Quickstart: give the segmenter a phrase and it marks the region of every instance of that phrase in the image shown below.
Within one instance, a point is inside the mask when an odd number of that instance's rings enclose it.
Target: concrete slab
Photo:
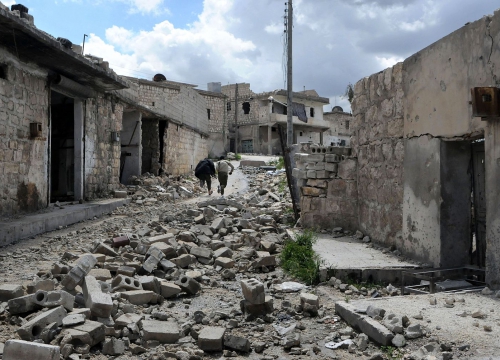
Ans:
[[[385,254],[379,250],[367,246],[367,244],[352,237],[343,237],[335,238],[328,234],[318,234],[318,239],[313,248],[323,261],[329,276],[334,276],[341,279],[349,277],[357,279],[361,281],[399,282],[401,278],[401,270],[418,269],[418,265],[403,261],[391,254]]]
[[[110,212],[123,205],[129,203],[131,199],[103,199],[105,200],[94,201],[82,204],[69,205],[62,208],[54,208],[46,209],[45,212],[24,216],[18,219],[12,219],[0,222],[0,247],[7,245],[15,241],[58,229],[61,226],[67,226],[85,220],[91,219]]]
[[[453,343],[457,347],[464,345],[470,345],[470,349],[467,353],[468,358],[480,359],[497,358],[500,351],[500,310],[500,299],[475,293],[439,293],[430,295],[412,295],[371,299],[351,300],[348,305],[350,309],[355,309],[356,315],[352,317],[367,316],[357,313],[364,310],[370,305],[386,310],[386,314],[393,313],[397,316],[408,316],[412,325],[419,324],[431,337],[439,339],[441,343]],[[482,312],[485,317],[475,318],[470,315],[479,310]],[[430,298],[436,298],[437,305],[430,305]],[[453,306],[446,304],[445,300],[454,301]],[[341,311],[340,316],[344,318]]]

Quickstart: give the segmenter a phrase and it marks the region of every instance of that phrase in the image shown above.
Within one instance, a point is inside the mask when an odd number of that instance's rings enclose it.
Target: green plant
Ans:
[[[287,181],[284,177],[283,180],[282,178],[278,184],[278,191],[281,193],[285,191],[287,185]]]
[[[350,299],[350,297],[349,296],[345,296],[345,298],[344,299],[346,303],[349,303]]]
[[[235,159],[239,161],[241,160],[241,155],[239,154],[235,154]]]
[[[281,265],[284,270],[294,277],[310,285],[319,283],[319,269],[321,262],[318,255],[314,251],[312,247],[317,239],[316,232],[307,228],[303,233],[296,235],[294,239],[286,241],[283,250],[280,255]]]
[[[284,162],[284,158],[281,156],[276,159],[277,160],[272,160],[268,162],[268,165],[272,165],[276,167],[277,170],[283,169],[285,165]]]
[[[381,349],[384,354],[390,359],[402,359],[403,357],[403,356],[398,349],[392,346],[381,346]]]

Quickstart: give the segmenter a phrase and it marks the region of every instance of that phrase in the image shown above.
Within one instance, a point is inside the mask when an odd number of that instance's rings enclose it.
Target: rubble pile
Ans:
[[[136,181],[132,203],[118,209],[109,217],[91,226],[84,224],[59,235],[46,238],[40,246],[27,248],[23,251],[1,252],[0,258],[4,266],[0,271],[7,281],[0,284],[0,351],[3,360],[24,358],[41,359],[165,359],[194,360],[212,356],[239,357],[269,360],[291,355],[322,359],[383,358],[376,336],[367,331],[359,333],[341,320],[335,306],[346,296],[361,298],[396,295],[396,287],[358,288],[333,278],[315,288],[290,280],[279,267],[279,255],[286,239],[290,237],[293,220],[284,174],[243,168],[248,177],[249,191],[236,196],[203,198],[197,202],[191,199],[174,203],[166,200],[157,187],[176,191],[181,185],[195,194],[197,184],[186,179],[144,176]],[[410,351],[408,343],[428,336],[427,330],[413,324],[410,319],[386,313],[381,309],[371,309],[366,313],[390,335],[389,346],[405,346],[403,353],[417,359],[432,354],[445,358],[444,344],[419,346]],[[339,293],[335,301],[323,293],[330,289]],[[157,201],[139,201],[151,198],[153,193]]]

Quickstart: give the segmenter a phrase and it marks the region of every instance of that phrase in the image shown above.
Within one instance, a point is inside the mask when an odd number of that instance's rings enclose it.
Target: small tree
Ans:
[[[349,102],[351,104],[354,97],[354,88],[352,84],[350,82],[346,87],[343,97],[344,98],[346,98]]]

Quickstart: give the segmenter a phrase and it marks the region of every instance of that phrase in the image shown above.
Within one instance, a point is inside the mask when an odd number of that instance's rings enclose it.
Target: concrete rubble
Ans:
[[[448,358],[446,354],[460,350],[429,346],[421,342],[430,335],[429,329],[412,322],[411,316],[400,316],[373,305],[361,312],[346,300],[396,295],[393,285],[365,288],[345,283],[340,279],[329,278],[316,287],[294,282],[279,268],[279,255],[294,223],[290,215],[291,204],[284,185],[284,175],[271,175],[254,168],[243,168],[249,180],[249,191],[235,196],[194,199],[176,203],[164,195],[156,195],[157,202],[138,201],[153,195],[144,193],[129,205],[118,209],[96,226],[83,226],[46,239],[37,251],[15,252],[1,258],[7,265],[2,271],[10,279],[14,278],[14,264],[23,267],[17,281],[0,284],[0,349],[4,360],[16,359],[17,354],[30,348],[30,359],[98,359],[107,358],[176,359],[200,359],[213,353],[227,357],[247,356],[253,359],[275,359],[289,354],[321,359],[339,358],[378,358],[381,345],[395,347],[409,358],[420,359],[429,354]],[[161,186],[146,177],[136,180],[136,194],[145,192],[139,186]],[[490,314],[467,314],[480,320]],[[28,262],[39,265],[35,270]],[[8,247],[1,252],[10,254]]]

